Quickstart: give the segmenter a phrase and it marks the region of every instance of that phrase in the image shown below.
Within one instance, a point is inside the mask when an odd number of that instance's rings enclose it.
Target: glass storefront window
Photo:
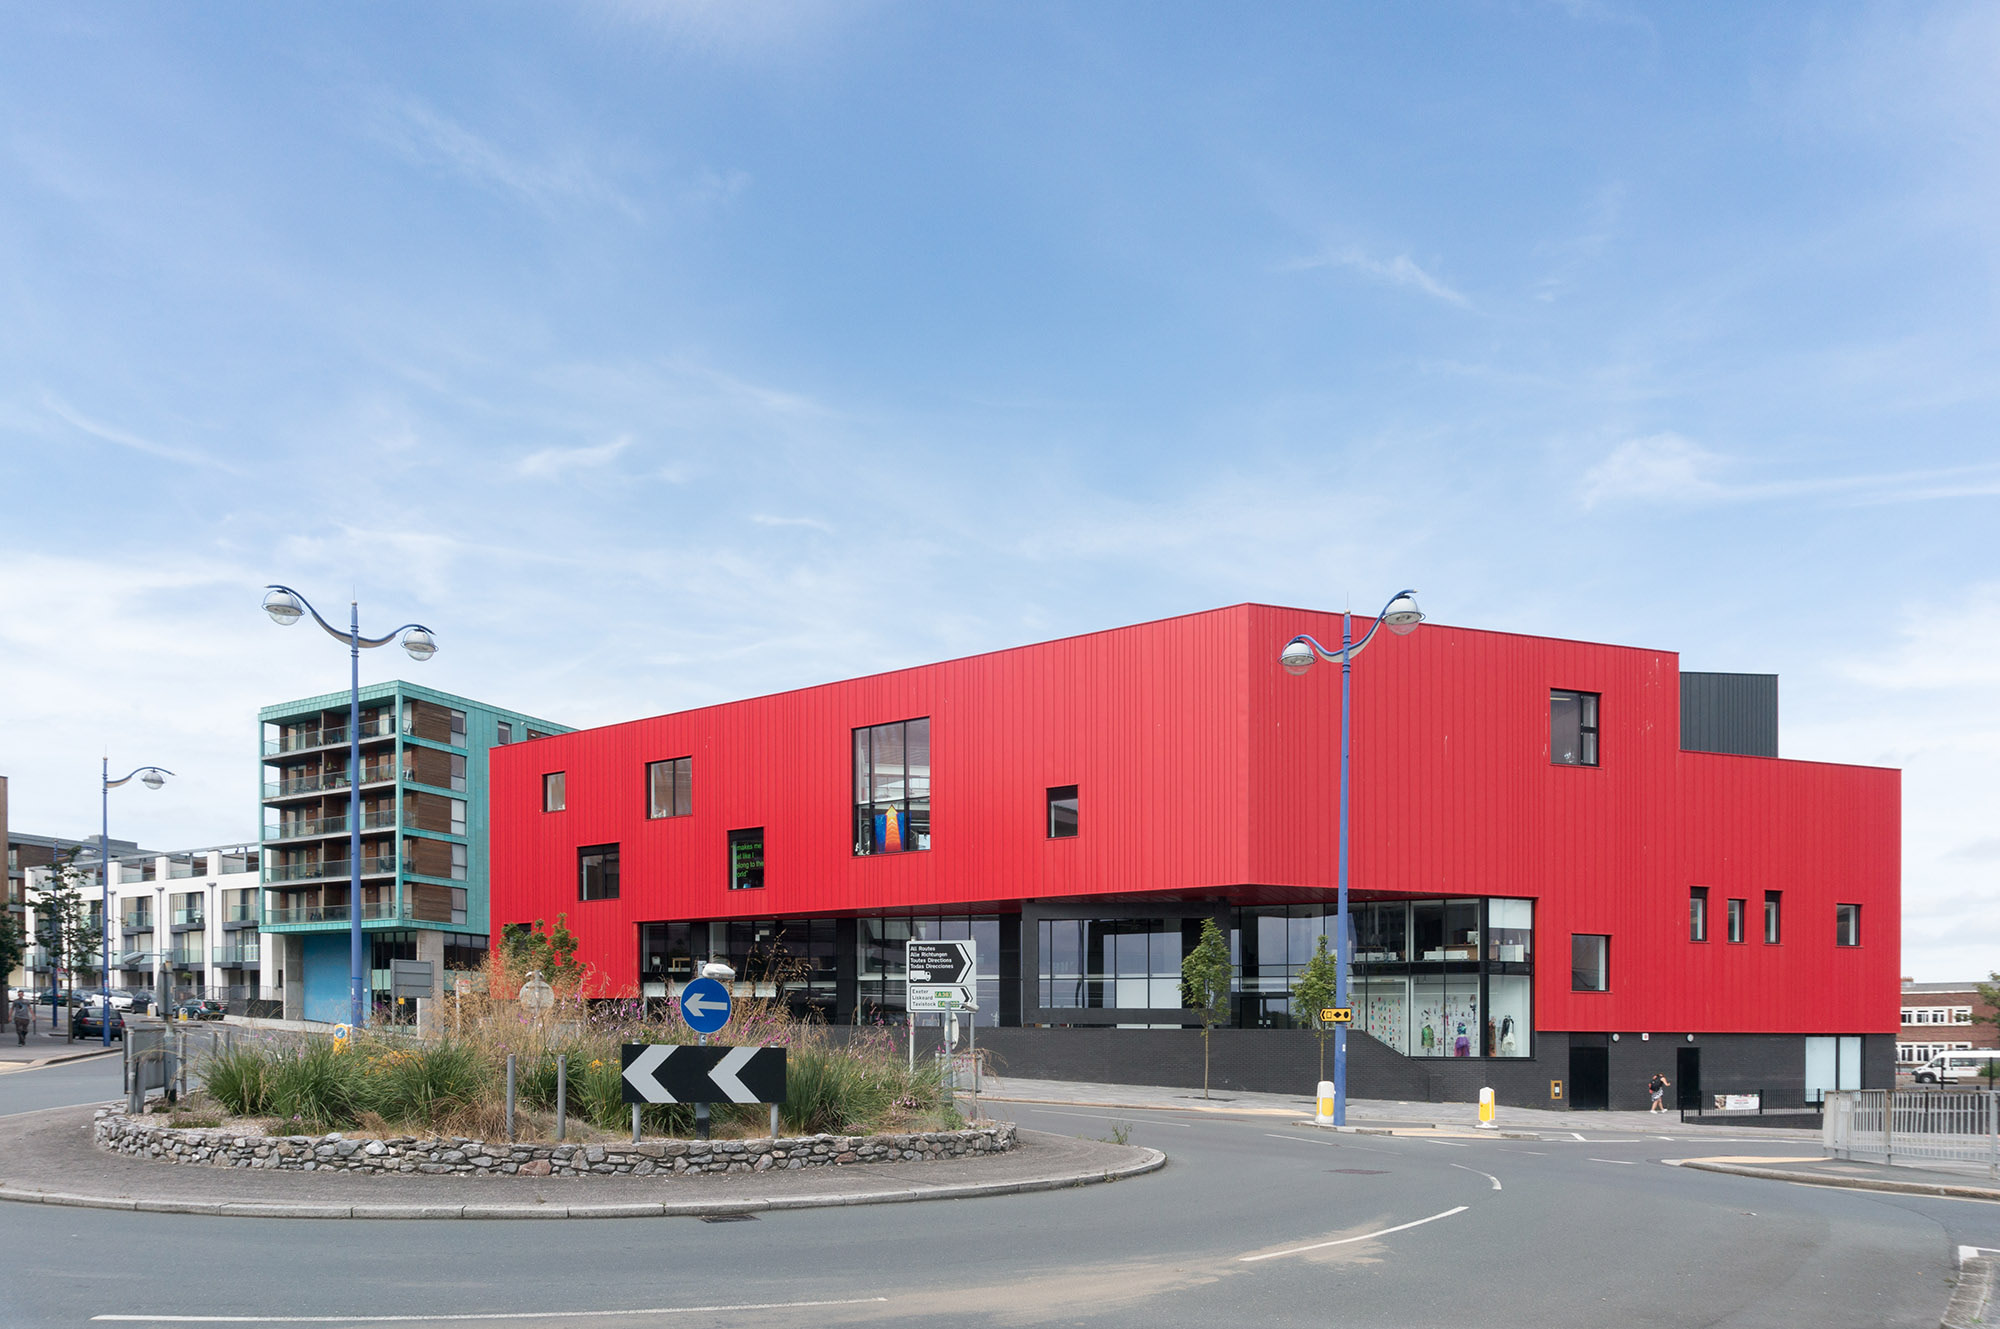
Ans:
[[[1490,1055],[1498,1057],[1527,1057],[1530,1052],[1532,977],[1525,975],[1493,975],[1488,977]]]
[[[1039,938],[1042,961],[1039,1001],[1048,1009],[1181,1009],[1180,988],[1184,919],[1062,919],[1041,921]]]

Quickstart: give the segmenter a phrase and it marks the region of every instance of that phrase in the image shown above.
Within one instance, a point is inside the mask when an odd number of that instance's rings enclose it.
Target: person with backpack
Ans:
[[[12,1020],[19,1044],[25,1044],[33,1012],[31,1006],[24,996],[17,996],[12,1004],[11,1011]]]
[[[1671,1083],[1662,1075],[1656,1072],[1651,1077],[1647,1086],[1651,1101],[1650,1112],[1657,1113],[1666,1111],[1663,1100],[1665,1088]]]

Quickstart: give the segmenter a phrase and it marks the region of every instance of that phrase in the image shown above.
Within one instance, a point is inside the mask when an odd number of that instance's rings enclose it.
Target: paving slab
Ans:
[[[1783,1158],[1723,1155],[1669,1160],[1679,1166],[1695,1170],[1821,1186],[1951,1198],[2000,1201],[2000,1180],[1988,1178],[1982,1169],[1976,1172],[1908,1167],[1857,1160],[1843,1160],[1823,1156]]]
[[[1018,1132],[1018,1146],[1004,1154],[955,1159],[708,1176],[531,1177],[516,1175],[437,1176],[227,1168],[167,1163],[103,1151],[92,1140],[95,1105],[57,1108],[0,1118],[0,1200],[236,1217],[536,1219],[695,1216],[759,1210],[952,1199],[1071,1187],[1138,1177],[1166,1165],[1166,1155],[1156,1150],[1031,1131]]]

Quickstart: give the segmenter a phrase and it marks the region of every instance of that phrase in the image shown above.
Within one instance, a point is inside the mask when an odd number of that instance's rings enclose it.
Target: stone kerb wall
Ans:
[[[1004,1152],[1016,1147],[1014,1123],[956,1131],[868,1136],[823,1135],[708,1141],[673,1140],[608,1143],[513,1144],[455,1137],[351,1139],[337,1133],[320,1136],[260,1136],[236,1134],[224,1129],[175,1128],[103,1108],[95,1118],[96,1144],[111,1151],[177,1164],[304,1171],[332,1170],[356,1173],[563,1176],[740,1173],[970,1157]]]

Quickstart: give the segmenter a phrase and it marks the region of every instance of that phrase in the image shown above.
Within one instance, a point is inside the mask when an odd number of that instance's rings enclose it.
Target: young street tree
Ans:
[[[1336,1006],[1338,987],[1338,969],[1334,957],[1329,953],[1326,935],[1318,936],[1316,952],[1301,971],[1293,991],[1293,1007],[1296,1016],[1306,1021],[1319,1039],[1319,1080],[1325,1081],[1325,1051],[1327,1038],[1333,1027],[1320,1021],[1320,1011]]]
[[[559,913],[552,929],[539,917],[531,924],[507,924],[502,927],[502,952],[510,973],[517,980],[531,970],[539,971],[546,982],[559,992],[573,992],[582,982],[584,966],[574,958],[580,941],[566,926],[566,913]]]
[[[84,891],[91,875],[74,864],[79,851],[71,848],[58,859],[41,885],[30,889],[36,918],[36,941],[47,949],[51,974],[71,973],[70,989],[72,1005],[77,986],[75,975],[78,970],[96,971],[99,963],[98,949],[102,935],[100,922],[95,919]],[[58,1018],[52,1006],[51,1019]]]
[[[1183,1006],[1197,1011],[1202,1023],[1204,1062],[1203,1098],[1209,1097],[1210,1039],[1213,1027],[1228,1019],[1233,975],[1227,941],[1213,919],[1203,920],[1199,943],[1182,961]]]

